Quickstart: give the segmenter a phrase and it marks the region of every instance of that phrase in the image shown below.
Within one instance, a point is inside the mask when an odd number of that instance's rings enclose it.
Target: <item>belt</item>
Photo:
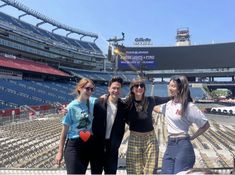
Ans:
[[[183,140],[189,140],[190,139],[189,135],[184,135],[186,136],[183,136],[179,137],[181,136],[175,137],[170,137],[169,135],[168,140],[172,142],[177,142]]]
[[[172,138],[185,138],[190,136],[187,134],[179,134],[177,135],[170,135],[167,137]]]

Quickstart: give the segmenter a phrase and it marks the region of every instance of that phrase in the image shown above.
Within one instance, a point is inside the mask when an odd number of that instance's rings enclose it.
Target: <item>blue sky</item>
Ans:
[[[96,42],[99,47],[105,52],[107,52],[107,44],[106,40],[115,36],[121,37],[121,32],[124,32],[126,37],[124,45],[129,46],[133,46],[135,38],[150,38],[154,46],[170,46],[175,45],[176,29],[183,27],[188,27],[190,31],[192,44],[201,44],[227,42],[235,41],[235,0],[16,0],[27,6],[63,24],[86,31],[97,33],[100,37]],[[10,7],[3,7],[0,10],[17,17],[21,12]],[[31,17],[27,16],[22,19],[32,24],[36,24],[38,21]],[[40,26],[42,28],[51,30],[53,27],[49,25],[45,24]],[[66,33],[62,30],[58,30],[55,32],[63,35]],[[76,38],[76,35],[69,35],[72,37]]]

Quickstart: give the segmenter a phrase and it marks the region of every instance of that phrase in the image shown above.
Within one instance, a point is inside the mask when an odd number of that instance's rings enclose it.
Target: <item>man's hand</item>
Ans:
[[[62,115],[66,115],[68,111],[65,107],[63,107],[59,109],[59,114]]]

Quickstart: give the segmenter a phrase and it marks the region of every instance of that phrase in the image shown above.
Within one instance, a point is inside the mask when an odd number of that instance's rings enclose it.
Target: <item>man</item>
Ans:
[[[107,98],[102,98],[98,99],[95,103],[94,110],[94,117],[92,127],[93,137],[94,141],[94,145],[93,154],[94,158],[91,164],[91,174],[102,174],[103,169],[106,174],[116,174],[118,161],[118,152],[120,145],[122,141],[125,130],[125,109],[126,109],[125,105],[120,98],[120,94],[123,81],[122,77],[113,77],[110,81],[108,85],[108,94]]]

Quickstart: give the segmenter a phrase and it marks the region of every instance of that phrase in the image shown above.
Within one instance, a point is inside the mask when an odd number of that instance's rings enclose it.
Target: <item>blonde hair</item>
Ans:
[[[74,91],[74,94],[78,94],[79,96],[80,93],[80,91],[86,84],[91,83],[95,88],[95,85],[93,81],[89,79],[85,78],[82,78],[77,84]]]

